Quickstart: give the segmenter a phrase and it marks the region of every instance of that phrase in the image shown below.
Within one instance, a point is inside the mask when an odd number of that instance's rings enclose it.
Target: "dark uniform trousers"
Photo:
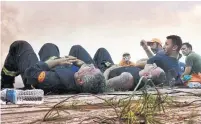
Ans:
[[[30,86],[26,84],[26,78],[24,77],[24,73],[26,69],[27,68],[33,65],[37,62],[38,62],[38,59],[33,49],[29,43],[25,41],[20,40],[12,43],[10,47],[9,52],[4,63],[4,65],[1,71],[1,88],[13,88],[13,84],[15,81],[15,77],[19,75],[20,74],[24,83],[25,87],[27,88],[31,88]]]
[[[113,65],[114,65],[114,63],[111,57],[111,56],[108,51],[104,48],[99,48],[95,54],[93,59],[95,63],[96,66],[103,72],[108,68]]]

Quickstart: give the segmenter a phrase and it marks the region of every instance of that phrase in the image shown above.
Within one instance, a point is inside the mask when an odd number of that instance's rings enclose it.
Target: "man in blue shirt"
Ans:
[[[176,84],[182,84],[180,77],[180,69],[178,61],[179,52],[181,48],[182,44],[182,41],[180,37],[176,35],[171,35],[166,37],[167,39],[163,48],[164,48],[164,50],[165,54],[163,54],[157,55],[151,58],[147,61],[147,64],[151,64],[155,63],[158,67],[162,68],[166,73],[167,78],[167,82],[165,83],[169,83],[170,80],[172,80],[172,78],[175,78],[176,82]]]
[[[141,45],[142,47],[146,53],[148,57],[149,58],[150,58],[156,55],[156,56],[159,55],[164,55],[165,53],[162,47],[162,43],[158,38],[154,38],[150,41],[141,40],[143,41],[141,41]],[[144,68],[145,64],[146,64],[148,59],[144,58],[145,59],[142,59],[138,61],[137,62],[136,66],[143,68]],[[180,73],[182,74],[184,71],[185,65],[184,63],[179,61]],[[182,54],[179,53],[178,60],[182,57]],[[148,46],[150,46],[151,50],[150,50]]]

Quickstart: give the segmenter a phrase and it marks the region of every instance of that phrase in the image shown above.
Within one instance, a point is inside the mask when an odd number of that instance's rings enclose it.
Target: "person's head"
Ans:
[[[151,50],[152,50],[152,52],[156,54],[161,47],[162,50],[162,45],[161,41],[157,38],[153,38],[152,40],[147,42],[147,45],[150,46]]]
[[[131,57],[129,53],[124,53],[122,57],[123,57],[123,60],[127,62],[130,61]]]
[[[165,82],[166,80],[166,75],[164,71],[164,70],[159,67],[156,67],[158,66],[154,63],[155,64],[146,64],[143,70],[140,71],[139,74],[140,77],[144,76],[146,78],[151,78],[154,82],[156,84],[160,84]]]
[[[181,49],[182,53],[184,56],[188,56],[192,51],[192,45],[189,43],[183,43]]]
[[[82,92],[95,93],[100,93],[104,91],[105,87],[105,78],[102,73],[98,68],[94,68],[96,67],[92,64],[83,64],[79,70],[80,71],[76,72],[74,76],[76,84],[77,84],[77,86],[81,88]]]
[[[116,90],[114,91],[122,90],[120,91],[125,91],[131,89],[133,86],[133,81],[134,79],[132,75],[128,72],[124,72],[122,73],[121,74],[121,75],[114,77],[108,80],[107,81],[107,85],[106,83],[107,88],[112,89]]]
[[[175,35],[171,35],[166,37],[167,39],[163,48],[165,52],[166,55],[170,56],[175,55],[177,58],[182,45],[182,40],[179,36]]]

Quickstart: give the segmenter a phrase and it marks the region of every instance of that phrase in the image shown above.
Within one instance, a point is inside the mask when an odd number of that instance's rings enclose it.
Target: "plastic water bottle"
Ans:
[[[16,104],[39,104],[43,103],[44,99],[44,91],[40,89],[26,90],[22,90],[10,89],[6,89],[6,95],[4,96],[6,101],[9,102]]]

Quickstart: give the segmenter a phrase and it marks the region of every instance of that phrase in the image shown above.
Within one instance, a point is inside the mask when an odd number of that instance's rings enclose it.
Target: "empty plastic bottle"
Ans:
[[[44,99],[44,91],[40,89],[27,90],[23,90],[9,89],[5,89],[6,91],[6,96],[5,93],[1,95],[4,95],[4,99],[8,102],[10,102],[16,104],[39,104],[43,103]]]

